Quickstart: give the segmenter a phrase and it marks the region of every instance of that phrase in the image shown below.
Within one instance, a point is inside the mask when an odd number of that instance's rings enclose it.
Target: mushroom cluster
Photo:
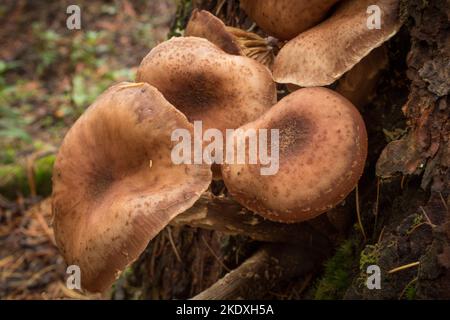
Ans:
[[[90,291],[103,291],[109,288],[122,271],[138,258],[147,245],[171,220],[191,207],[209,187],[214,171],[223,179],[230,196],[247,209],[271,221],[291,223],[312,219],[339,204],[355,187],[364,169],[367,152],[367,135],[364,122],[357,108],[341,94],[326,88],[316,87],[332,83],[398,30],[397,1],[389,0],[369,1],[380,5],[387,26],[382,30],[363,30],[362,24],[369,0],[271,1],[241,0],[243,8],[264,31],[282,41],[289,40],[274,59],[273,72],[267,66],[272,49],[262,48],[267,41],[246,31],[224,26],[222,21],[206,11],[194,11],[184,37],[173,38],[158,45],[143,59],[137,73],[137,83],[117,83],[97,98],[67,133],[59,151],[54,168],[52,204],[56,242],[67,263],[81,267],[82,287]],[[202,121],[205,128],[213,128],[225,133],[230,129],[278,129],[279,138],[276,148],[279,170],[271,176],[260,175],[261,164],[239,163],[211,164],[195,162],[176,164],[172,161],[171,154],[176,143],[173,139],[173,130],[182,129],[194,134],[194,121]],[[277,101],[276,82],[293,84],[304,87]],[[204,141],[192,134],[192,145],[204,145]],[[238,139],[233,134],[226,139]]]

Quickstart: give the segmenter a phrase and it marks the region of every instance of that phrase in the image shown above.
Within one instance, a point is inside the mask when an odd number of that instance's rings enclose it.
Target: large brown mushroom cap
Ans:
[[[311,219],[328,210],[342,201],[355,187],[363,171],[367,152],[367,135],[364,123],[358,111],[347,99],[328,89],[322,88],[305,88],[292,93],[283,99],[259,119],[242,127],[242,129],[279,129],[279,171],[274,175],[260,175],[261,164],[227,164],[222,167],[223,179],[230,193],[236,200],[249,209],[271,220],[282,222],[296,222]]]
[[[347,0],[341,4],[333,15],[322,23],[301,34],[286,44],[280,51],[274,62],[273,69],[274,79],[280,83],[290,83],[305,87],[329,85],[342,76],[375,48],[380,46],[397,32],[401,25],[399,18],[399,0]],[[370,5],[377,5],[381,10],[381,29],[369,29],[367,25],[368,15],[367,10]]]
[[[282,40],[289,40],[295,37],[300,33],[320,22],[326,15],[330,9],[338,0],[248,0],[241,0],[241,5],[244,10],[260,28],[270,35]]]
[[[276,101],[276,87],[269,70],[257,62],[249,58],[227,54],[216,46],[205,39],[194,37],[183,37],[181,38],[173,38],[155,47],[143,60],[138,70],[137,79],[155,86],[163,94],[165,98],[186,115],[189,121],[202,120],[204,129],[215,128],[222,130],[236,128],[255,119],[271,107]]]
[[[184,128],[192,132],[193,128],[184,115],[170,105],[156,89],[147,84],[121,83],[110,88],[93,103],[68,132],[59,151],[54,168],[53,185],[53,208],[55,237],[59,248],[67,263],[78,265],[81,269],[82,288],[92,291],[102,291],[108,288],[124,268],[135,260],[154,236],[167,225],[170,220],[193,205],[210,183],[211,171],[208,165],[174,165],[171,160],[171,151],[174,144],[171,140],[171,134],[174,129]]]

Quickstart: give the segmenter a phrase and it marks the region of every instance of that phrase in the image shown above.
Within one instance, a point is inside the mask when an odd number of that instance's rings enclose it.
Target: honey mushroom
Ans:
[[[193,127],[186,117],[168,102],[156,88],[144,83],[121,83],[110,88],[97,99],[77,121],[66,135],[58,153],[54,168],[52,201],[53,221],[56,243],[68,265],[78,265],[81,270],[82,287],[90,291],[105,291],[126,267],[134,261],[145,248],[150,240],[176,216],[192,206],[211,183],[210,165],[174,165],[171,159],[172,142],[171,134],[174,129],[182,128],[191,131]]]
[[[268,34],[273,36],[281,40],[289,40],[295,37],[299,34],[323,20],[326,16],[334,4],[340,0],[266,0],[262,1],[258,0],[240,0],[241,6],[246,13],[258,26]]]
[[[395,35],[401,26],[399,15],[399,0],[346,0],[339,3],[337,8],[330,18],[300,34],[285,44],[276,57],[273,67],[274,80],[279,83],[292,84],[302,87],[325,86],[333,83],[357,64],[373,50]],[[381,19],[379,28],[375,26],[369,26],[368,22],[369,16],[367,12],[371,6],[380,9]]]
[[[367,135],[364,122],[357,109],[348,100],[337,93],[325,88],[304,88],[291,93],[258,119],[241,127],[244,132],[250,129],[279,129],[279,171],[272,175],[260,175],[261,164],[223,164],[222,169],[222,176],[229,192],[235,200],[250,210],[272,221],[288,223],[299,222],[311,219],[329,210],[341,202],[355,187],[363,171],[367,154]]]
[[[269,70],[264,66],[250,58],[228,54],[206,39],[195,37],[172,38],[172,39],[157,46],[144,58],[137,72],[137,81],[146,82],[157,88],[164,96],[170,102],[179,110],[184,113],[191,122],[201,120],[205,129],[213,128],[220,129],[224,134],[226,129],[234,129],[257,118],[271,107],[276,101],[276,87]]]

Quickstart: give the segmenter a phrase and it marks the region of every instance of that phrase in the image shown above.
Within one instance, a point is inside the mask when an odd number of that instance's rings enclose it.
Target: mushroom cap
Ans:
[[[247,0],[241,0],[241,6],[250,18],[263,30],[268,34],[273,36],[281,40],[289,40],[295,37],[300,33],[322,21],[331,8],[338,0]]]
[[[340,78],[337,83],[336,91],[345,97],[359,108],[363,107],[371,101],[376,92],[377,86],[383,71],[388,65],[389,61],[387,49],[385,45],[384,45],[373,50],[370,54],[365,57],[349,71]]]
[[[174,144],[171,140],[171,134],[174,129],[184,128],[192,133],[193,129],[185,116],[168,103],[156,89],[147,84],[121,83],[110,88],[97,99],[76,122],[66,135],[60,149],[54,166],[52,204],[54,226],[56,243],[68,264],[78,265],[81,270],[81,280],[83,288],[92,291],[105,291],[124,269],[136,259],[155,235],[167,225],[170,220],[192,206],[209,185],[211,180],[210,166],[204,165],[175,165],[171,160],[171,151]]]
[[[327,211],[341,202],[355,187],[363,171],[367,154],[367,135],[364,122],[357,109],[345,98],[331,90],[317,87],[300,89],[288,95],[257,120],[242,127],[244,131],[248,129],[279,129],[279,170],[275,175],[260,175],[261,164],[226,164],[222,166],[222,175],[229,192],[239,203],[270,220],[288,223],[309,220]],[[270,143],[267,149],[271,150]]]
[[[329,85],[339,78],[373,50],[395,35],[401,25],[399,18],[399,0],[347,0],[342,3],[331,17],[320,24],[299,35],[287,43],[280,51],[273,64],[273,73],[275,81],[281,83],[290,83],[305,87]],[[367,23],[369,16],[367,10],[370,5],[377,5],[381,10],[381,29],[369,29]]]
[[[195,37],[183,37],[181,38],[173,38],[155,47],[143,60],[137,72],[137,79],[155,86],[176,108],[185,114],[190,121],[202,120],[204,129],[215,128],[222,130],[236,128],[257,118],[276,102],[276,86],[268,69],[250,58],[228,54],[207,40]]]
[[[202,10],[194,9],[190,19],[184,32],[184,36],[188,37],[192,36],[206,39],[213,43],[227,53],[235,55],[242,55],[241,49],[236,39],[227,29],[226,25],[218,18],[206,10]]]

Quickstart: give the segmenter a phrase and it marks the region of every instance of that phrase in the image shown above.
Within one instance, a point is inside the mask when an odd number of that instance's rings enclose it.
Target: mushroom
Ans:
[[[217,17],[207,11],[203,10],[194,9],[184,32],[184,37],[195,37],[204,38],[215,44],[224,51],[230,54],[237,55],[242,55],[241,47],[239,45],[236,38],[229,32],[226,25]]]
[[[377,86],[383,72],[388,67],[389,60],[386,46],[382,46],[373,50],[370,54],[365,57],[349,71],[342,76],[337,82],[336,91],[345,97],[358,107],[363,107],[369,103],[375,95]]]
[[[311,219],[329,210],[341,202],[355,187],[364,169],[367,152],[367,135],[364,122],[357,109],[346,99],[337,93],[328,89],[319,87],[299,89],[284,98],[260,118],[240,128],[245,132],[250,129],[279,129],[279,141],[275,141],[279,151],[279,171],[272,175],[261,175],[261,162],[254,164],[226,164],[222,166],[222,175],[229,192],[238,202],[250,210],[270,220],[288,223],[298,222]]]
[[[377,85],[383,72],[388,65],[389,60],[386,46],[384,45],[373,50],[369,55],[365,57],[349,71],[342,76],[336,83],[335,91],[342,95],[359,108],[366,106],[373,98],[376,92]],[[291,84],[285,84],[289,92],[295,91],[301,88],[299,86]]]
[[[273,36],[281,40],[289,40],[295,37],[299,34],[323,20],[333,5],[339,1],[339,0],[248,0],[241,0],[241,6],[250,18],[263,30],[268,34]]]
[[[59,151],[54,167],[52,200],[53,220],[56,243],[68,264],[80,266],[82,287],[90,291],[105,291],[124,269],[136,259],[151,239],[176,216],[192,206],[210,184],[211,178],[210,165],[173,164],[170,154],[175,143],[170,140],[173,129],[185,129],[192,133],[193,127],[182,113],[172,106],[156,88],[144,83],[121,83],[110,88],[97,99],[76,122],[66,135]]]
[[[209,12],[204,10],[194,9],[190,19],[184,32],[184,36],[191,36],[205,38],[219,47],[224,51],[230,54],[246,56],[252,58],[270,68],[275,58],[274,51],[278,49],[278,42],[272,37],[265,39],[255,33],[246,31],[241,29],[227,26],[218,18]]]
[[[209,41],[205,39],[194,37],[184,37],[180,38],[173,38],[155,47],[143,60],[137,72],[137,80],[148,83],[154,86],[163,94],[166,99],[187,116],[190,121],[201,120],[204,129],[215,128],[223,132],[227,129],[233,129],[256,119],[276,102],[276,87],[269,70],[259,63],[249,58],[227,54]]]
[[[274,62],[273,71],[275,81],[281,83],[289,83],[304,87],[321,86],[328,85],[334,82],[376,48],[395,35],[401,25],[399,18],[399,0],[347,0],[342,3],[331,17],[320,24],[299,35],[287,43],[280,51]],[[369,28],[368,23],[369,17],[368,10],[371,6],[375,6],[381,10],[381,29]]]

